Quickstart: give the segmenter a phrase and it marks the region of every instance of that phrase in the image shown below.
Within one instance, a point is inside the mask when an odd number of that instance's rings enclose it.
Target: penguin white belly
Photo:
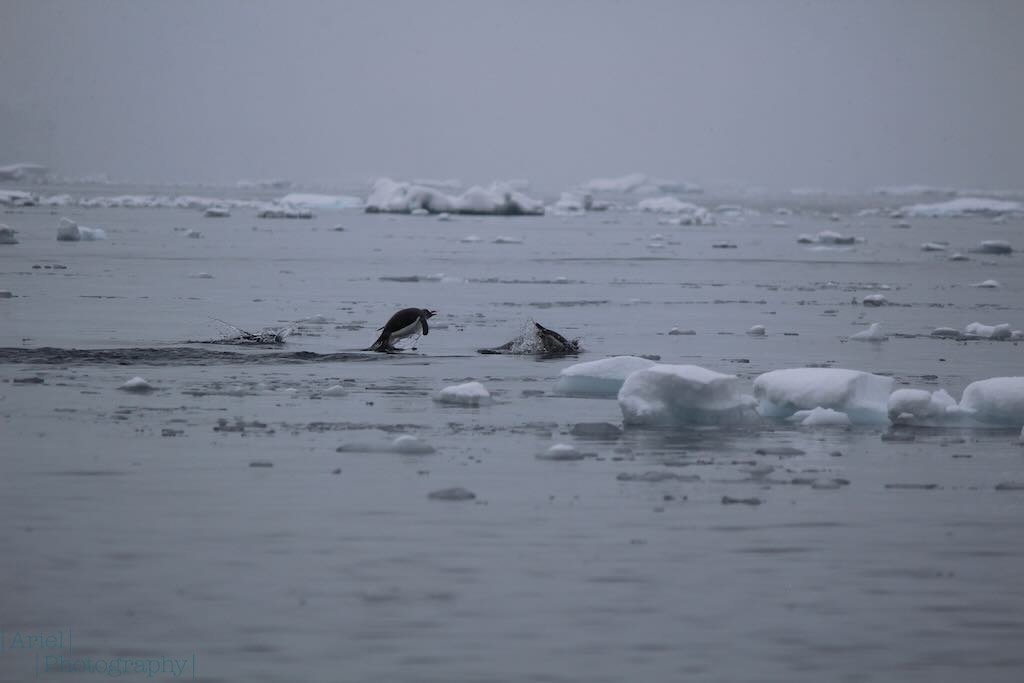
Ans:
[[[392,333],[389,338],[389,342],[392,344],[396,341],[421,332],[421,322],[418,317],[414,322]]]

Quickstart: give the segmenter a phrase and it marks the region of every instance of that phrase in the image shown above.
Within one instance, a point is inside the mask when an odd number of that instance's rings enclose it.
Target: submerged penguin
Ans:
[[[368,350],[384,352],[391,352],[399,350],[393,345],[396,341],[412,335],[421,333],[425,336],[429,334],[428,319],[437,313],[429,309],[411,308],[406,308],[395,313],[380,330],[381,334]]]
[[[550,355],[571,354],[580,353],[580,343],[578,339],[568,340],[556,331],[547,328],[533,321],[533,335],[528,339],[526,334],[516,338],[500,346],[489,349],[478,349],[478,353],[485,354],[529,354]]]

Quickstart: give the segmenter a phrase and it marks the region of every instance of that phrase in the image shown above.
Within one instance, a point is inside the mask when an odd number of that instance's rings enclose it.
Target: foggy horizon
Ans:
[[[209,3],[41,2],[15,0],[2,5],[0,79],[5,94],[0,104],[0,163],[43,163],[63,177],[100,174],[131,181],[232,183],[240,179],[285,178],[301,183],[357,182],[379,176],[399,178],[457,178],[468,184],[518,177],[555,190],[587,180],[636,172],[706,184],[846,190],[915,183],[939,186],[1018,189],[1024,186],[1024,138],[1018,127],[1024,104],[1024,51],[1017,37],[1024,24],[1024,4],[1010,1],[885,3],[741,2],[485,2],[278,3],[221,1]]]

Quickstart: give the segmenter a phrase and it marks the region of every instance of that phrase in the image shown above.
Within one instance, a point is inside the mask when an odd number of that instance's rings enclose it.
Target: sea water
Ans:
[[[682,226],[624,207],[582,215],[517,217],[373,215],[354,210],[317,210],[313,219],[260,219],[250,207],[209,219],[198,209],[29,207],[5,210],[0,220],[17,230],[18,245],[0,245],[0,333],[0,626],[8,646],[0,655],[0,681],[32,678],[38,655],[98,660],[154,656],[189,660],[197,681],[454,681],[785,680],[1017,681],[1024,666],[1024,584],[1020,583],[1024,456],[1017,429],[919,429],[899,433],[877,426],[803,428],[779,420],[718,429],[624,428],[617,401],[554,394],[560,371],[575,362],[629,354],[736,375],[745,383],[770,370],[811,365],[856,369],[893,377],[897,388],[947,389],[956,399],[972,380],[1022,373],[1022,346],[1013,342],[932,337],[932,329],[980,323],[1024,328],[1022,256],[971,253],[981,240],[1005,240],[1023,250],[1021,217],[905,218],[887,213],[912,197],[686,197],[713,212],[715,225]],[[582,342],[583,354],[566,358],[476,354],[527,332],[532,320]],[[428,332],[398,354],[363,353],[392,312],[410,305],[438,310]],[[268,327],[291,330],[278,348],[192,344]],[[435,401],[441,388],[473,381],[483,384],[491,400],[475,407]],[[71,646],[12,650],[9,635],[49,631],[73,636]],[[60,217],[106,231],[107,240],[70,243],[55,240]],[[889,337],[885,342],[848,341],[876,321]],[[145,393],[118,389],[138,375],[153,387]],[[824,230],[857,239],[797,242]],[[948,252],[921,250],[925,242],[948,243]],[[473,495],[430,494],[458,486]],[[127,187],[101,190],[112,195],[144,191]],[[971,287],[992,278],[1000,287]]]

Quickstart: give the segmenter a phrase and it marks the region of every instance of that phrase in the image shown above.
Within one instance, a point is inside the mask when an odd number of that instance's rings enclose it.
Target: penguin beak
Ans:
[[[431,310],[428,309],[427,312],[430,317],[431,317],[437,314],[437,311]]]

